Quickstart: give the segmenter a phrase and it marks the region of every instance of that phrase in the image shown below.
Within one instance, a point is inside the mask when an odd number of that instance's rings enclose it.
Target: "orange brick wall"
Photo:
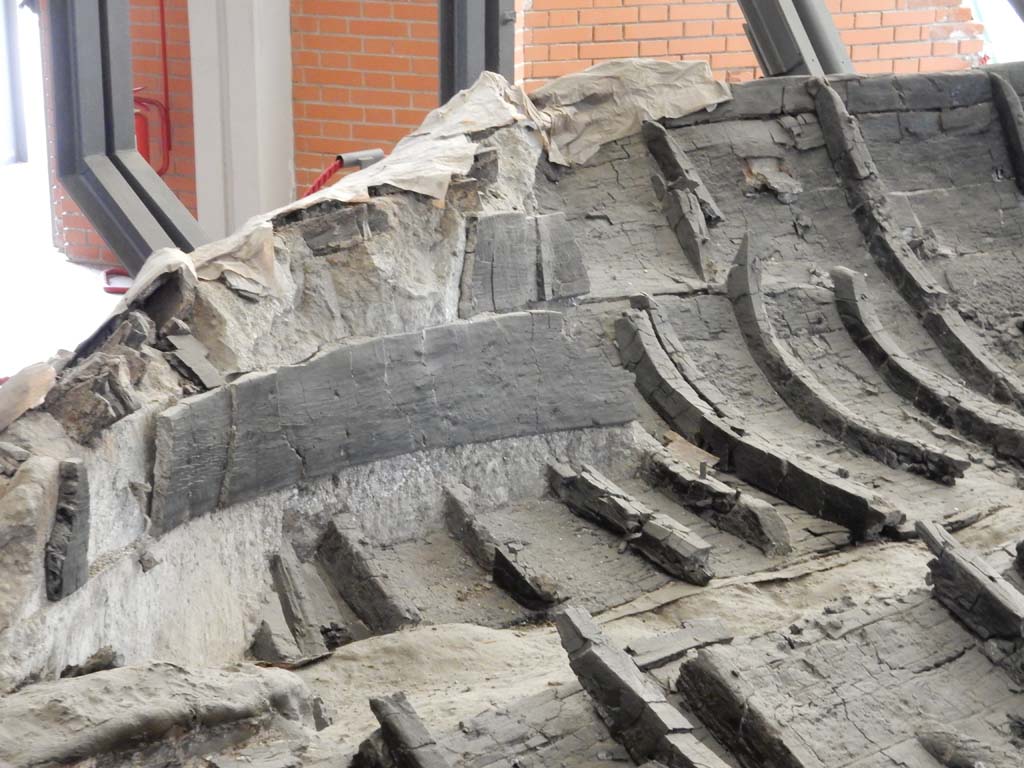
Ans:
[[[744,33],[742,13],[737,2],[709,2],[702,0],[533,0],[525,19],[523,81],[528,90],[536,89],[550,78],[577,71],[603,60],[638,56],[680,60],[707,60],[718,78],[736,82],[758,76],[757,64]],[[967,68],[977,61],[982,46],[980,25],[972,23],[971,10],[960,0],[826,0],[859,73],[922,72]]]
[[[293,78],[294,82],[297,192],[304,189],[339,152],[375,147],[389,148],[418,124],[426,113],[437,105],[438,86],[436,0],[398,0],[394,2],[371,2],[367,0],[292,0]],[[757,65],[743,30],[743,17],[737,3],[696,0],[518,0],[516,76],[531,91],[553,77],[581,70],[605,59],[637,56],[708,61],[717,77],[735,82],[757,77]],[[934,71],[965,68],[976,62],[981,52],[980,26],[971,22],[971,12],[961,0],[827,0],[859,73]]]
[[[166,0],[172,146],[170,167],[163,179],[195,216],[196,209],[195,160],[194,155],[190,61],[187,0]],[[132,65],[135,86],[144,88],[141,94],[163,101],[162,67],[158,0],[131,0]],[[76,262],[111,265],[119,262],[61,186],[53,179],[54,242],[56,247]],[[154,113],[150,123],[152,161],[158,166],[161,161],[158,121]],[[48,127],[51,133],[50,144],[52,149],[52,99],[48,96]],[[45,4],[42,18],[45,25]],[[51,154],[51,175],[54,160]],[[44,49],[47,41],[44,33]]]
[[[304,190],[338,153],[376,147],[388,150],[419,123],[427,112],[438,105],[438,45],[437,0],[291,0],[296,194]],[[737,82],[757,76],[756,64],[744,34],[742,16],[736,2],[692,0],[517,0],[516,77],[531,91],[558,75],[581,70],[601,60],[631,56],[708,61],[717,77]],[[978,61],[982,46],[980,30],[963,0],[827,0],[859,73],[919,72],[965,68]],[[196,207],[186,0],[167,0],[168,10],[174,139],[173,163],[166,181],[192,211]],[[161,97],[157,0],[132,0],[135,79],[151,96]],[[68,198],[60,193],[55,196],[55,242],[76,261],[111,262],[112,256]]]
[[[391,2],[371,2],[367,0],[291,0],[296,187],[303,191],[338,153],[378,147],[388,150],[401,138],[418,125],[427,111],[437,106],[439,87],[437,0],[395,0]]]

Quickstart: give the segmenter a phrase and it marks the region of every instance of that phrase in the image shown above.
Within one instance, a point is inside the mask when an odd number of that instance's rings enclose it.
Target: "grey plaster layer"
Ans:
[[[635,413],[628,395],[628,376],[610,365],[602,353],[571,336],[563,315],[531,311],[340,347],[305,364],[245,377],[227,386],[181,402],[158,417],[153,507],[154,528],[160,533],[213,509],[350,466],[424,449],[631,421]]]
[[[684,701],[743,764],[791,768],[821,768],[848,765],[894,768],[906,766],[958,765],[954,762],[934,762],[932,747],[951,742],[948,731],[990,746],[994,754],[1014,754],[1012,722],[1023,702],[1016,683],[987,657],[987,648],[964,628],[936,601],[918,592],[901,599],[837,608],[778,632],[705,648],[682,664],[678,685]],[[948,735],[941,739],[933,732],[945,729]]]
[[[15,624],[34,609],[39,607],[45,598],[44,561],[45,546],[53,524],[58,498],[58,462],[50,458],[32,457],[23,462],[0,498],[0,568],[5,576],[0,582],[0,632]]]
[[[47,598],[55,601],[67,596],[83,585],[88,577],[89,513],[90,506],[88,476],[84,463],[80,460],[65,460],[60,463],[58,497],[54,521],[46,547],[45,562]]]
[[[761,284],[761,266],[756,255],[750,252],[751,241],[749,235],[741,245],[734,268],[729,273],[728,288],[740,328],[754,358],[776,390],[797,415],[843,441],[853,449],[861,451],[890,466],[903,467],[941,482],[952,484],[971,464],[966,455],[943,450],[936,446],[909,440],[883,426],[866,421],[834,398],[804,365],[784,348],[776,336],[766,309]]]
[[[961,544],[937,524],[920,522],[917,530],[936,558],[929,563],[929,581],[933,585],[936,597],[980,637],[984,639],[999,638],[1017,641],[1024,637],[1024,595],[977,554]]]
[[[193,671],[168,663],[154,663],[141,667],[115,669],[53,683],[41,683],[0,700],[0,759],[7,765],[20,767],[61,764],[99,759],[128,764],[148,757],[152,762],[141,763],[157,765],[160,757],[172,763],[190,754],[215,753],[228,746],[245,742],[261,731],[272,729],[283,735],[288,726],[313,728],[312,698],[301,680],[287,671],[240,665],[225,669]],[[155,746],[162,750],[158,755],[145,752]]]
[[[917,363],[905,353],[874,311],[862,276],[846,268],[836,268],[832,273],[838,310],[852,337],[864,353],[883,374],[893,388],[930,416],[990,447],[996,454],[1020,463],[1024,460],[1024,421],[1017,412],[990,402],[952,380]]]
[[[725,764],[693,735],[694,726],[684,715],[667,701],[662,690],[636,666],[630,656],[620,649],[610,644],[585,610],[571,606],[556,616],[556,625],[571,666],[582,686],[592,698],[599,713],[611,732],[626,748],[635,762],[640,763],[647,759],[657,759],[674,766],[714,768],[725,768]]]
[[[638,388],[664,418],[687,439],[719,456],[740,478],[813,514],[839,523],[850,529],[855,537],[876,535],[885,525],[897,525],[902,515],[873,493],[836,475],[831,477],[809,457],[796,455],[790,451],[783,453],[762,438],[750,433],[740,434],[713,412],[711,408],[683,378],[664,352],[646,314],[636,313],[622,317],[617,325],[619,344],[624,363],[636,372]]]

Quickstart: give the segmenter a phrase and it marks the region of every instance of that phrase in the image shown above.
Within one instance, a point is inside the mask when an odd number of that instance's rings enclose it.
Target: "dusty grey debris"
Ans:
[[[391,587],[387,575],[375,560],[371,549],[359,541],[359,532],[350,516],[342,515],[329,523],[318,547],[317,557],[338,593],[366,625],[374,632],[383,633],[418,624],[423,620],[419,610]]]
[[[381,741],[388,760],[380,765],[392,765],[398,768],[449,768],[449,762],[403,692],[389,696],[370,699],[370,706],[381,727]]]
[[[88,578],[88,556],[90,513],[89,487],[87,470],[82,460],[70,459],[60,462],[58,498],[54,520],[45,550],[46,593],[49,600],[56,601],[69,595],[81,587]]]
[[[938,524],[920,521],[916,525],[916,530],[935,556],[929,563],[929,582],[933,585],[936,597],[983,639],[994,638],[1017,640],[1024,637],[1024,595],[1005,579],[980,556],[961,544]]]
[[[104,646],[98,650],[81,663],[65,667],[60,674],[60,678],[78,677],[124,666],[123,656],[110,646]]]
[[[554,581],[536,565],[528,549],[517,551],[507,546],[496,547],[492,574],[495,583],[511,595],[515,600],[528,609],[540,611],[545,610],[561,600],[558,589]]]
[[[731,641],[733,637],[719,618],[693,619],[685,621],[681,629],[631,642],[626,648],[637,666],[644,671],[668,664],[681,658],[692,650],[697,650],[709,645]]]
[[[786,349],[776,335],[765,306],[760,274],[761,266],[756,255],[751,252],[752,233],[744,237],[727,281],[729,297],[733,304],[738,324],[754,358],[774,388],[796,414],[854,448],[890,466],[903,467],[941,482],[953,484],[971,464],[967,456],[905,438],[893,431],[862,418],[830,394],[828,390],[796,356]]]
[[[211,389],[226,383],[223,374],[212,365],[207,357],[208,352],[203,344],[190,334],[183,335],[170,335],[166,338],[173,348],[172,357],[188,370],[206,389]]]
[[[192,671],[169,663],[151,663],[145,666],[114,669],[53,682],[42,682],[0,699],[0,762],[18,768],[76,762],[99,758],[130,764],[142,752],[157,764],[174,764],[177,750],[188,747],[196,757],[245,742],[260,731],[275,736],[275,718],[298,725],[313,725],[311,696],[302,681],[287,671],[240,665],[232,669]]]
[[[771,503],[735,489],[718,479],[709,475],[701,476],[700,470],[677,459],[666,449],[647,452],[644,461],[644,471],[652,485],[666,489],[673,498],[700,514],[717,527],[733,534],[753,545],[769,556],[785,555],[793,550],[791,536],[784,520]]]
[[[995,72],[989,72],[994,103],[997,109],[1013,167],[1017,186],[1024,194],[1024,109],[1019,94],[1007,80]]]
[[[614,737],[623,744],[637,764],[649,759],[659,760],[671,766],[700,766],[708,768],[725,768],[725,764],[693,735],[694,726],[682,713],[667,701],[661,689],[636,666],[628,654],[611,645],[586,611],[571,605],[555,616],[562,646],[568,654],[570,665]]]
[[[581,250],[567,221],[564,212],[535,216],[536,236],[539,286],[538,299],[546,301],[582,296],[590,292],[590,282]]]
[[[148,547],[140,547],[137,553],[137,561],[145,574],[156,567],[161,562],[152,552]]]
[[[626,423],[636,416],[626,373],[609,366],[602,350],[571,335],[563,314],[527,311],[339,346],[305,363],[246,376],[223,387],[181,401],[157,417],[152,515],[155,533],[162,533],[212,510],[348,467],[422,450],[548,432]]]

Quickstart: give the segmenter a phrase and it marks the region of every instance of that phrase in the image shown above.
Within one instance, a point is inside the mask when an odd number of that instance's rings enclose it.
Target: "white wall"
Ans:
[[[188,0],[195,137],[198,216],[200,224],[213,238],[230,234],[251,217],[290,202],[294,186],[294,157],[290,15],[289,0]]]

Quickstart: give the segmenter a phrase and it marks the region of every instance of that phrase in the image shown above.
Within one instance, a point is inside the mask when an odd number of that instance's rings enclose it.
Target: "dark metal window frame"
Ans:
[[[49,7],[50,46],[53,60],[52,76],[56,126],[56,172],[65,188],[128,270],[135,275],[155,249],[174,246],[188,252],[207,240],[194,218],[136,149],[128,0],[51,0]]]
[[[738,0],[746,21],[745,31],[763,72],[768,76],[799,75],[823,76],[833,74],[850,73],[854,70],[831,14],[822,0]]]
[[[457,92],[470,86],[484,70],[499,73],[511,82],[514,78],[514,58],[516,10],[514,0],[439,0],[440,61],[440,103],[445,103]]]

